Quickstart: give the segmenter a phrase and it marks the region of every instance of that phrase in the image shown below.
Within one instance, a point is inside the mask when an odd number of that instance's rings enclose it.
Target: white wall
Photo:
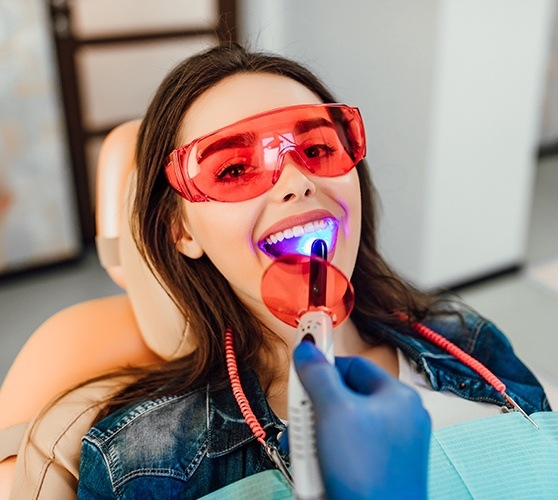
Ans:
[[[552,42],[550,52],[549,65],[547,69],[545,88],[546,86],[545,97],[543,107],[543,117],[541,125],[540,142],[543,146],[550,147],[558,144],[558,9],[555,9],[554,18],[554,23],[552,31]]]
[[[385,256],[405,275],[422,286],[439,286],[467,281],[523,261],[538,132],[542,88],[554,0],[424,0],[413,2],[402,0],[348,0],[342,3],[334,0],[244,0],[241,16],[247,39],[254,45],[279,52],[307,63],[328,82],[340,100],[359,106],[365,118],[369,148],[368,160],[384,206],[380,239]]]
[[[531,200],[543,88],[551,23],[550,8],[552,2],[544,1],[475,0],[466,2],[447,0],[441,3],[439,22],[439,49],[436,68],[436,82],[434,106],[432,111],[429,162],[429,201],[427,205],[426,254],[423,278],[432,283],[459,281],[465,277],[481,275],[523,261],[526,244],[526,233]],[[454,261],[445,256],[457,256]]]

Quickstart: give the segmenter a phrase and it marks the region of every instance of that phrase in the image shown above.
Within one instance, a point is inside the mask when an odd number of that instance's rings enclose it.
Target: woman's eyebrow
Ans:
[[[197,161],[201,162],[209,156],[223,150],[241,147],[253,146],[256,141],[255,134],[252,132],[247,132],[225,137],[224,137],[213,142],[197,155]]]
[[[304,133],[316,128],[323,127],[328,127],[332,128],[334,127],[333,123],[325,118],[313,118],[315,119],[302,120],[298,121],[294,126],[294,133],[299,134]]]
[[[197,154],[197,161],[201,162],[209,156],[223,150],[232,148],[252,146],[256,144],[256,135],[252,132],[246,132],[221,138],[212,143],[203,150]],[[324,127],[334,128],[333,123],[325,118],[320,117],[306,120],[301,120],[295,123],[293,127],[294,134],[301,134],[320,127]]]

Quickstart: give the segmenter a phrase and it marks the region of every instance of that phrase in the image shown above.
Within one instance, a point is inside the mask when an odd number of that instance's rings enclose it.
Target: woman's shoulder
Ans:
[[[186,393],[156,398],[124,407],[109,415],[92,427],[82,440],[79,478],[79,496],[84,498],[143,497],[147,488],[157,492],[161,498],[175,498],[179,496],[204,457],[208,432],[207,428],[206,391],[200,389]]]
[[[513,345],[503,331],[493,322],[477,313],[471,308],[460,302],[452,302],[447,304],[441,304],[438,311],[434,310],[424,322],[428,327],[434,330],[469,354],[496,375],[506,384],[509,393],[513,392],[531,411],[550,410],[550,406],[540,383],[530,369],[524,363],[515,351]]]
[[[469,354],[475,355],[490,351],[494,352],[513,351],[513,347],[505,334],[495,323],[478,313],[471,307],[456,299],[446,299],[436,303],[422,323],[455,344]]]
[[[206,415],[206,394],[204,389],[197,389],[191,391],[155,398],[125,406],[110,414],[90,429],[85,438],[101,450],[111,448],[138,440],[145,446],[150,446],[148,440],[152,439],[161,442],[165,435],[175,436],[178,431],[182,433],[189,432],[196,436],[205,429]]]
[[[420,323],[459,347],[472,356],[477,351],[486,349],[492,346],[499,349],[512,350],[512,346],[504,333],[492,322],[461,301],[453,297],[443,297],[431,306],[426,315]],[[411,326],[406,324],[395,326],[375,321],[368,321],[368,327],[373,330],[380,339],[389,342],[393,340],[403,344],[411,344],[420,351],[430,350],[430,343],[415,332]]]

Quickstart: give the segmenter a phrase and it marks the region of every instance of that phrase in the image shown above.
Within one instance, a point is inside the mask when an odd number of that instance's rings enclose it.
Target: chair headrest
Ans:
[[[97,174],[96,218],[97,230],[96,242],[101,263],[113,280],[127,292],[141,333],[148,347],[161,357],[168,360],[175,359],[187,354],[193,350],[193,345],[189,339],[187,323],[172,299],[159,282],[141,255],[132,236],[130,222],[136,184],[135,160],[134,155],[140,120],[133,120],[115,128],[104,140],[100,153]]]

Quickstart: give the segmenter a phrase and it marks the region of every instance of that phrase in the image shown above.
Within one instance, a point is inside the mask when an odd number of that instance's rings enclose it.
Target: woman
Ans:
[[[307,69],[280,57],[249,53],[237,45],[214,48],[179,64],[162,83],[143,120],[138,140],[137,161],[138,176],[134,215],[136,237],[139,248],[189,322],[193,352],[183,358],[153,368],[108,404],[83,442],[79,492],[81,497],[135,497],[149,489],[165,497],[196,498],[275,465],[254,435],[263,430],[265,443],[275,446],[287,415],[286,389],[295,329],[274,317],[263,301],[260,288],[263,274],[277,255],[295,251],[303,234],[312,234],[322,226],[330,231],[328,260],[350,278],[355,290],[355,306],[350,318],[336,328],[335,347],[337,356],[363,356],[420,391],[436,427],[471,418],[497,414],[514,399],[527,413],[550,409],[540,384],[516,357],[504,336],[491,324],[455,304],[414,289],[391,270],[377,251],[374,195],[364,158],[364,135],[358,111],[345,105],[326,106],[337,101]],[[422,337],[420,321],[480,361],[507,385],[507,400],[500,385],[489,378],[490,383],[441,346]],[[253,411],[253,420],[243,418],[231,389],[227,370],[226,341],[234,347],[241,387]]]

